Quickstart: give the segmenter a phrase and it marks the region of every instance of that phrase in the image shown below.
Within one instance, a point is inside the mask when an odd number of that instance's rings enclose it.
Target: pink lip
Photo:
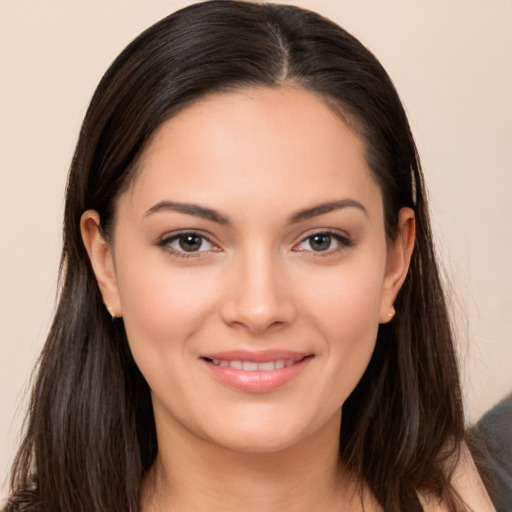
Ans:
[[[287,350],[273,349],[267,349],[261,351],[239,350],[235,350],[212,353],[201,354],[202,358],[225,360],[231,361],[236,360],[240,360],[256,362],[263,362],[280,359],[290,359],[299,360],[311,354]]]
[[[281,387],[299,376],[313,358],[312,354],[283,350],[269,349],[257,352],[244,350],[238,350],[205,354],[201,358],[205,365],[217,380],[229,387],[246,392],[257,393],[262,393],[271,391]],[[293,364],[280,369],[268,370],[245,370],[232,368],[228,366],[218,366],[212,363],[212,359],[223,361],[246,361],[258,363],[280,360],[294,360]]]

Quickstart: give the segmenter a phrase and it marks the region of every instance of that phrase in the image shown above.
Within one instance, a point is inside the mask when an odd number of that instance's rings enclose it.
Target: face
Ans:
[[[110,246],[100,240],[97,214],[87,211],[81,223],[84,236],[105,302],[123,319],[133,356],[151,388],[157,428],[242,451],[269,451],[282,449],[318,433],[339,430],[341,406],[359,381],[373,352],[379,323],[388,321],[394,298],[407,270],[411,212],[401,212],[401,233],[396,244],[385,242],[382,196],[365,161],[362,141],[318,97],[299,89],[260,89],[209,96],[162,124],[145,152],[138,175],[120,200]]]

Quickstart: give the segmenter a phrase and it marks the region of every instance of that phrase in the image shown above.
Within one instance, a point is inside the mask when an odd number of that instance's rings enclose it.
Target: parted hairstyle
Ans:
[[[417,238],[408,275],[395,301],[396,317],[391,323],[379,326],[376,347],[368,367],[358,385],[343,405],[339,463],[369,487],[386,512],[421,510],[417,492],[444,498],[452,512],[465,509],[449,479],[465,434],[454,342],[433,245],[425,190],[419,159],[403,106],[387,73],[370,51],[341,27],[313,12],[286,5],[219,0],[191,5],[161,20],[132,41],[106,72],[93,96],[82,126],[68,177],[58,303],[54,320],[38,364],[23,440],[13,465],[7,510],[49,512],[137,512],[142,480],[155,459],[158,449],[150,392],[130,353],[122,319],[112,321],[105,308],[80,233],[80,217],[85,210],[94,209],[100,214],[102,233],[108,241],[114,224],[117,200],[137,172],[137,164],[152,135],[163,122],[205,95],[251,88],[291,85],[311,92],[324,100],[362,139],[367,162],[383,196],[386,236],[391,243],[397,234],[399,208],[414,208]]]

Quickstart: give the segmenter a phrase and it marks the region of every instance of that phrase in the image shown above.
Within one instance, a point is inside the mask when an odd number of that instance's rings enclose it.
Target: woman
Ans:
[[[67,511],[158,510],[386,510],[492,510],[463,446],[464,427],[453,342],[433,250],[420,165],[404,111],[385,70],[359,42],[336,25],[312,13],[286,6],[215,1],[188,7],[154,25],[128,46],[101,80],[84,121],[68,181],[60,303],[41,360],[25,436],[14,466],[9,510]]]

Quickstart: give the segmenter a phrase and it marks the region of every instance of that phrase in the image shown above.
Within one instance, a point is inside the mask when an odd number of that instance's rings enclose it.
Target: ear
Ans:
[[[82,214],[80,226],[82,238],[92,266],[104,302],[109,313],[114,317],[118,317],[122,316],[122,311],[116,277],[111,245],[105,241],[101,233],[100,224],[100,216],[95,210],[87,210]]]
[[[381,300],[379,314],[379,323],[387,323],[392,319],[395,313],[393,305],[397,295],[406,277],[409,267],[415,241],[415,218],[414,211],[410,208],[403,207],[399,213],[399,230],[396,238],[388,249],[387,253],[386,270],[382,287]]]

